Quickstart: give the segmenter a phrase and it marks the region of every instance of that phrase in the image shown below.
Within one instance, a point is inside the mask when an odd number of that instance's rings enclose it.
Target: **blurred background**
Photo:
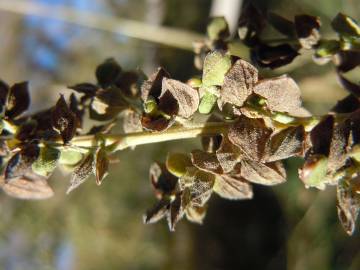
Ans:
[[[352,237],[347,236],[337,220],[335,188],[329,188],[323,193],[313,189],[307,190],[297,177],[297,170],[302,160],[292,159],[286,163],[289,175],[287,184],[271,188],[255,187],[255,198],[250,201],[225,201],[214,195],[211,200],[205,224],[201,226],[181,221],[175,233],[170,233],[164,221],[148,226],[142,225],[142,213],[155,202],[148,179],[148,169],[153,160],[164,161],[167,151],[182,152],[201,147],[198,140],[139,146],[134,151],[128,150],[119,153],[120,163],[110,169],[110,174],[100,188],[91,179],[67,197],[65,191],[69,179],[66,173],[57,170],[50,182],[57,194],[47,201],[19,201],[0,193],[0,269],[12,270],[53,269],[63,270],[80,269],[282,269],[303,270],[360,269],[360,231]],[[142,68],[148,75],[159,65],[164,66],[174,78],[185,80],[198,72],[193,66],[192,41],[203,38],[210,15],[225,15],[234,33],[242,4],[241,0],[50,0],[0,0],[0,77],[9,84],[29,79],[31,88],[32,110],[40,110],[55,102],[60,92],[69,93],[65,86],[84,81],[95,81],[94,68],[106,58],[113,57],[126,69]],[[306,107],[316,114],[325,113],[337,100],[346,95],[337,83],[332,65],[317,66],[306,56],[295,60],[293,64],[275,71],[262,71],[266,76],[288,73],[300,83]],[[359,0],[262,0],[257,3],[290,19],[296,14],[303,13],[320,16],[323,24],[322,34],[331,37],[329,22],[339,11],[360,20]],[[240,53],[245,59],[249,58],[246,50],[240,47]]]

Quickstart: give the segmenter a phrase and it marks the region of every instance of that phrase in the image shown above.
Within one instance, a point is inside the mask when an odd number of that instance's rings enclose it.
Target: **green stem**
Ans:
[[[105,145],[108,146],[114,145],[114,151],[121,150],[130,147],[144,144],[148,144],[160,142],[177,140],[184,139],[194,138],[199,136],[218,135],[226,132],[230,126],[231,122],[209,122],[201,124],[195,124],[189,127],[175,126],[170,128],[165,131],[161,132],[150,132],[148,131],[124,134],[114,134],[102,135],[105,141]],[[74,138],[71,142],[73,146],[82,147],[89,147],[96,146],[97,142],[95,136],[91,135],[86,135],[84,136],[79,136]]]

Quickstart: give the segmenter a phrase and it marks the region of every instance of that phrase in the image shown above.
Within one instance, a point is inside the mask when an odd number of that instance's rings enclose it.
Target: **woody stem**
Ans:
[[[126,149],[126,148],[139,145],[146,144],[192,138],[203,136],[219,135],[226,132],[232,122],[206,122],[208,123],[194,124],[188,127],[178,126],[171,127],[163,132],[151,132],[147,131],[141,132],[122,134],[112,134],[102,135],[106,146],[114,145],[114,151]],[[80,147],[89,147],[97,145],[97,141],[94,135],[88,135],[84,136],[79,136],[74,138],[71,142],[72,145]]]

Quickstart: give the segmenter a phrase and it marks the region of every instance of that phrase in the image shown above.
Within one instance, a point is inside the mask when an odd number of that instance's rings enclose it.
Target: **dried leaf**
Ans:
[[[328,171],[331,173],[336,173],[340,168],[344,167],[348,159],[347,152],[348,145],[349,141],[350,131],[350,121],[345,121],[336,125],[333,129],[333,131],[329,150],[328,163]]]
[[[282,34],[288,37],[294,37],[295,35],[295,26],[293,22],[281,16],[274,13],[270,12],[267,17],[268,20],[271,25],[278,31]]]
[[[28,109],[29,105],[30,105],[30,97],[28,87],[28,82],[23,82],[21,83],[17,83],[12,86],[9,90],[6,107],[5,115],[10,118],[14,118],[18,116]]]
[[[170,205],[170,200],[167,198],[163,198],[155,204],[155,206],[150,209],[145,212],[147,213],[143,216],[143,220],[144,224],[150,224],[155,223],[164,217],[169,209]]]
[[[305,131],[303,126],[298,126],[296,127],[289,127],[284,129],[277,133],[272,135],[270,139],[266,145],[265,151],[265,155],[262,161],[271,162],[288,158],[302,153],[303,149],[303,144],[305,137]]]
[[[212,86],[216,85],[221,86],[223,83],[226,72],[227,73],[231,66],[231,61],[230,56],[226,54],[219,51],[214,51],[206,55],[204,62],[202,81],[204,86]]]
[[[157,163],[153,163],[151,166],[149,171],[149,175],[150,181],[154,189],[157,196],[157,197],[161,198],[165,195],[173,195],[178,181],[178,178],[172,174],[168,171],[165,165]]]
[[[116,83],[116,86],[121,89],[121,92],[125,95],[130,98],[136,98],[139,96],[140,92],[139,82],[142,81],[142,75],[143,75],[141,71],[135,71],[137,72],[131,71],[127,71],[122,73],[120,77]]]
[[[337,102],[337,104],[333,107],[331,111],[337,113],[349,113],[354,111],[360,108],[360,103],[359,99],[355,97],[356,96],[350,94],[341,100]]]
[[[239,148],[248,158],[253,160],[260,161],[264,153],[265,146],[271,134],[272,130],[266,127],[263,119],[254,119],[248,118],[244,116],[240,116],[238,120],[230,127],[228,135],[229,140]]]
[[[99,84],[104,88],[106,88],[115,83],[120,76],[122,70],[120,66],[115,60],[111,58],[106,60],[101,64],[97,67],[95,74]]]
[[[283,183],[286,181],[286,172],[281,162],[266,163],[266,164],[250,160],[241,160],[241,171],[240,175],[247,180],[253,183],[264,185],[275,185]]]
[[[7,195],[15,198],[22,199],[27,199],[36,200],[47,199],[53,196],[54,194],[53,190],[48,184],[45,177],[40,176],[30,172],[23,176],[15,179],[7,183],[0,184],[3,190]],[[1,182],[3,182],[3,178],[1,176]]]
[[[33,144],[28,144],[18,152],[11,157],[6,166],[4,176],[6,182],[8,182],[12,180],[17,177],[20,177],[24,175],[28,172],[31,171],[31,167],[32,165],[38,157],[39,155],[39,148],[37,145]]]
[[[339,72],[337,72],[338,78],[339,81],[343,88],[345,89],[353,95],[358,98],[360,98],[360,84],[358,84],[354,83],[347,79]]]
[[[252,61],[261,67],[268,67],[272,69],[278,68],[291,63],[299,54],[295,49],[288,44],[282,44],[275,46],[269,46],[264,44],[260,44],[251,50],[251,57]]]
[[[223,103],[229,103],[241,107],[249,96],[252,94],[253,87],[258,80],[258,72],[256,68],[249,63],[239,58],[226,74],[225,76],[223,85],[221,89],[221,95],[220,97]]]
[[[198,169],[194,167],[189,167],[186,172],[179,180],[179,185],[181,190],[189,189],[191,201],[192,205],[197,206],[204,206],[209,199],[211,195],[213,186],[215,181],[215,175]]]
[[[131,109],[124,111],[122,116],[123,120],[123,124],[122,124],[124,132],[127,133],[141,132],[142,130],[141,119],[141,115],[133,110],[129,110]]]
[[[333,29],[337,32],[342,35],[354,37],[360,37],[360,26],[357,21],[350,17],[342,13],[338,13],[336,17],[332,20],[331,25]]]
[[[82,161],[74,170],[71,176],[70,181],[70,185],[65,193],[69,194],[71,192],[87,180],[94,170],[93,171],[94,165],[94,156],[92,152],[85,157]]]
[[[141,123],[143,128],[150,131],[163,131],[170,127],[171,127],[175,120],[173,119],[175,118],[165,118],[164,116],[160,115],[155,116],[146,114],[143,114],[141,118]]]
[[[203,221],[205,217],[207,208],[206,206],[198,207],[200,206],[191,206],[191,205],[185,209],[185,214],[187,219],[191,222],[199,224],[203,224]]]
[[[308,117],[312,115],[306,110],[302,107],[301,94],[300,90],[295,81],[289,77],[285,76],[281,76],[279,77],[260,81],[254,88],[254,92],[262,97],[266,98],[266,103],[268,107],[271,111],[288,113],[289,115],[297,117]]]
[[[336,62],[337,70],[341,72],[347,72],[359,66],[360,66],[360,51],[353,50],[349,50],[343,51],[344,50],[340,51],[336,54]]]
[[[199,150],[195,150],[191,152],[191,160],[193,165],[200,169],[211,173],[222,174],[223,172],[222,167],[221,167],[219,162],[215,153],[210,153]]]
[[[320,26],[320,21],[318,17],[316,17],[308,15],[299,15],[295,16],[295,25],[297,37],[299,38],[299,41],[303,48],[307,49],[311,49],[313,46],[317,44],[320,38],[319,30]]]
[[[9,86],[4,81],[0,80],[0,113],[2,113],[4,108],[4,106],[6,102],[9,90]]]
[[[151,75],[148,80],[145,81],[141,87],[141,97],[143,101],[145,101],[151,96],[157,99],[160,95],[162,90],[162,82],[163,78],[170,78],[170,76],[168,72],[162,68],[158,68],[156,72]]]
[[[68,86],[68,88],[76,91],[76,92],[84,94],[88,96],[94,96],[96,92],[99,88],[100,87],[96,85],[91,83],[78,83],[80,84],[71,85],[73,86]]]
[[[217,176],[215,182],[213,189],[215,193],[216,193],[221,197],[226,199],[235,200],[250,199],[253,197],[253,193],[251,184],[249,183],[244,179],[240,177],[231,176],[225,175],[221,175],[223,176]]]
[[[220,147],[216,152],[216,156],[224,172],[227,173],[233,170],[236,164],[239,163],[244,154],[242,154],[240,149],[232,143],[230,141],[227,136],[224,136],[221,143]]]
[[[164,78],[162,81],[162,92],[160,98],[160,102],[162,97],[167,91],[171,93],[172,97],[177,101],[178,106],[178,110],[177,114],[182,117],[187,118],[191,117],[197,110],[199,105],[199,96],[198,91],[188,85],[176,80]],[[161,102],[158,108],[162,109]]]
[[[212,153],[219,149],[220,145],[222,141],[222,136],[220,135],[216,136],[202,136],[201,138],[201,142],[203,150],[207,152]]]
[[[166,164],[166,168],[167,168],[169,172],[178,177],[180,177],[186,173],[186,171],[187,167],[191,167],[192,165],[191,159],[190,159],[188,155],[181,153],[170,153],[167,155]]]
[[[360,195],[353,187],[360,184],[360,180],[359,176],[357,176],[349,181],[344,180],[339,182],[337,189],[338,209],[338,215],[342,225],[344,229],[348,235],[352,235],[354,232],[356,227],[356,223],[360,210]]]
[[[95,154],[95,168],[96,184],[99,185],[100,185],[107,174],[109,165],[109,160],[106,151],[100,147],[101,148],[98,148]]]
[[[181,192],[180,192],[175,195],[175,198],[170,205],[169,213],[168,218],[168,223],[170,231],[175,231],[175,227],[179,220],[183,217],[185,213],[184,211],[186,207],[186,205],[183,200],[183,197]]]
[[[68,143],[74,136],[76,131],[77,121],[75,114],[71,111],[66,103],[66,102],[63,95],[61,95],[55,106],[54,110],[52,112],[52,126],[57,130],[60,132],[64,144]]]
[[[322,155],[328,156],[329,154],[331,139],[333,135],[334,117],[330,115],[328,116],[327,116],[323,119],[311,130],[310,135],[311,142],[312,146],[311,152],[315,154],[324,154]]]

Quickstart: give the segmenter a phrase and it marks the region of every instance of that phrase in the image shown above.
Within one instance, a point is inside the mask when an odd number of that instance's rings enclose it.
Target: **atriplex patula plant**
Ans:
[[[239,25],[239,36],[241,41],[250,48],[253,65],[235,55],[230,48],[234,41],[230,39],[226,21],[222,18],[214,18],[208,27],[208,39],[195,45],[195,63],[202,71],[202,76],[195,76],[184,83],[171,78],[164,68],[160,68],[148,78],[139,71],[124,71],[114,59],[108,59],[96,68],[97,83],[82,83],[68,87],[75,91],[67,102],[62,95],[55,106],[41,112],[23,116],[30,103],[28,84],[24,82],[9,86],[0,80],[1,128],[1,152],[2,167],[1,185],[4,192],[11,196],[24,199],[46,199],[54,194],[47,181],[58,164],[73,170],[68,191],[72,191],[85,181],[91,174],[95,174],[97,185],[101,184],[108,171],[109,163],[114,152],[139,145],[202,136],[203,150],[195,150],[190,153],[173,153],[168,155],[164,164],[154,163],[150,169],[150,180],[159,201],[144,216],[144,223],[153,223],[166,216],[171,231],[184,215],[192,222],[202,223],[206,212],[207,203],[213,192],[226,199],[239,200],[253,198],[252,184],[275,185],[286,182],[286,173],[282,161],[293,156],[303,157],[305,161],[298,175],[306,186],[324,189],[328,184],[337,186],[338,213],[341,222],[348,235],[353,233],[360,206],[360,86],[346,79],[344,73],[358,66],[360,62],[360,26],[350,17],[340,14],[332,21],[332,26],[338,35],[337,39],[329,40],[322,39],[319,32],[320,22],[318,18],[301,14],[291,21],[272,13],[263,14],[250,5],[245,7]],[[350,92],[349,96],[342,100],[326,115],[319,117],[312,116],[302,105],[299,89],[295,81],[286,75],[274,78],[261,78],[255,65],[262,68],[275,68],[288,64],[304,50],[311,50],[317,62],[333,61],[342,85]],[[288,38],[279,40],[264,40],[261,35],[265,27],[270,24]],[[85,117],[106,123],[83,132],[82,128]],[[120,134],[111,134],[112,126],[121,124],[124,132]]]

